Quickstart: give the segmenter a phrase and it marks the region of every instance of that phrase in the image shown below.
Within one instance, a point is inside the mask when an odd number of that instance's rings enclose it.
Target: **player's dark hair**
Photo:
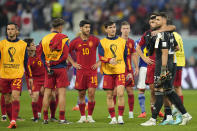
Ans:
[[[130,25],[127,21],[123,21],[122,23],[121,21],[121,27],[125,25]]]
[[[52,27],[55,28],[56,28],[65,24],[65,21],[64,20],[60,18],[57,18],[53,20],[52,23]]]
[[[30,47],[30,44],[35,40],[32,38],[26,38],[23,40],[27,43],[27,47]]]
[[[157,18],[155,17],[159,15],[159,13],[157,12],[153,12],[149,14],[149,20],[153,20]]]
[[[168,17],[166,12],[159,12],[157,16],[160,16],[167,19]]]
[[[91,25],[91,22],[88,20],[81,20],[79,24],[79,27],[82,27],[87,24]]]
[[[15,27],[18,31],[19,33],[19,26],[15,23],[11,22],[7,24],[5,32],[6,32],[5,35],[6,33],[6,37],[7,35],[7,29],[8,25],[15,25]],[[17,35],[18,37],[18,34]]]
[[[113,21],[108,21],[104,23],[104,27],[107,28],[107,27],[112,25],[116,23]]]

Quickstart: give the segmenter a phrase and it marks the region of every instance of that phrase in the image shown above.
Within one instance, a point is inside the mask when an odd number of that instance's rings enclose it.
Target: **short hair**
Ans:
[[[60,18],[57,18],[53,20],[52,23],[52,27],[55,28],[56,28],[65,24],[65,21],[64,20]]]
[[[112,25],[116,23],[113,21],[108,21],[104,23],[104,27],[107,28],[107,27]]]
[[[6,27],[6,32],[7,30],[7,26],[10,25],[15,25],[15,27],[18,31],[19,30],[19,26],[15,23],[11,22],[12,23],[8,23]]]
[[[30,44],[35,40],[32,38],[26,38],[23,40],[27,43],[27,47],[30,47]]]
[[[121,22],[121,27],[125,25],[129,25],[130,26],[129,22],[125,21]]]
[[[159,13],[157,12],[153,12],[149,14],[149,20],[153,20],[156,19],[156,15],[157,17]]]
[[[88,20],[81,20],[79,24],[79,27],[83,27],[84,25],[89,24],[91,25],[91,22]]]
[[[159,12],[157,16],[160,16],[167,19],[168,17],[166,12]]]

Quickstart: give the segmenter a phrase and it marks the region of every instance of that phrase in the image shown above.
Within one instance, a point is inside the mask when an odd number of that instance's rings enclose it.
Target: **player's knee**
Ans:
[[[13,94],[12,97],[12,101],[16,101],[14,100],[19,101],[20,100],[20,96],[16,94]]]

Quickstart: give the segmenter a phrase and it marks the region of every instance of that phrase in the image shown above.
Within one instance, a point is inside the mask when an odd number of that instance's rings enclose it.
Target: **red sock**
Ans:
[[[88,102],[88,115],[90,115],[91,116],[93,112],[95,105],[95,101],[93,102]]]
[[[42,108],[43,99],[43,95],[40,94],[39,97],[37,104],[38,104],[38,112],[41,112]]]
[[[56,101],[51,101],[50,104],[51,118],[55,118],[56,106]]]
[[[116,105],[116,95],[113,96],[114,106]]]
[[[183,95],[181,96],[179,96],[181,100],[181,101],[183,105]]]
[[[108,108],[109,113],[111,117],[111,118],[115,117],[115,108],[113,106],[112,108]]]
[[[38,107],[37,102],[32,102],[32,109],[34,118],[38,118]]]
[[[44,111],[46,110],[43,111],[44,120],[48,120],[48,110]]]
[[[124,106],[118,106],[118,110],[119,116],[123,116],[124,110]]]
[[[1,95],[1,111],[2,115],[6,115],[6,108],[4,95]]]
[[[10,121],[12,120],[12,104],[10,103],[8,104],[6,104],[6,112]]]
[[[86,104],[84,103],[80,104],[77,105],[79,105],[79,109],[81,114],[81,116],[85,116],[85,108]]]
[[[12,102],[12,120],[15,120],[15,122],[17,118],[19,113],[20,108],[20,104],[19,101],[16,100]]]
[[[134,95],[133,94],[129,94],[128,97],[128,99],[129,111],[133,111],[134,105]]]
[[[65,120],[65,111],[59,111],[59,120]]]

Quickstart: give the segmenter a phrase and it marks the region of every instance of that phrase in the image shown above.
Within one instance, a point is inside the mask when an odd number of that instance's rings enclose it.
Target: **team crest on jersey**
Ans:
[[[10,47],[8,50],[8,53],[10,57],[9,61],[12,62],[14,62],[14,58],[13,57],[16,52],[16,49],[14,47]]]
[[[129,44],[129,48],[132,48],[132,44],[130,42]]]
[[[83,45],[79,44],[78,47],[81,47]]]
[[[76,82],[75,85],[77,88],[79,86],[78,82]]]
[[[103,86],[107,86],[107,82],[105,80],[103,84],[105,85]]]
[[[93,46],[93,42],[91,40],[89,43],[89,47],[92,47]]]

